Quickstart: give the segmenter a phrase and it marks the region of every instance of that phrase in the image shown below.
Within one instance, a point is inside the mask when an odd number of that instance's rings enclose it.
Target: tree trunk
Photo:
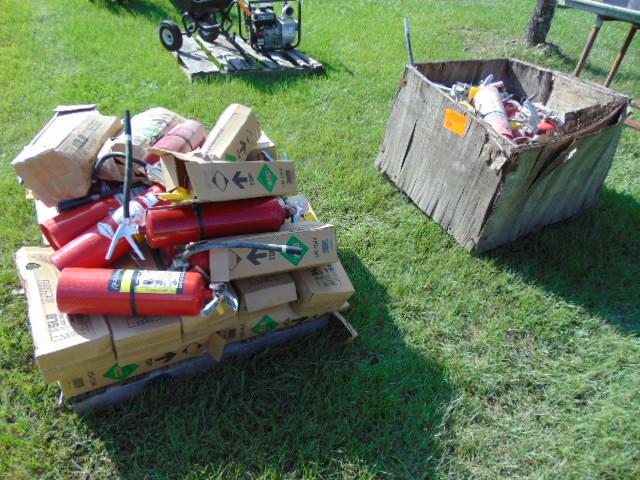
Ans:
[[[545,43],[547,35],[550,29],[556,6],[556,0],[537,0],[526,34],[526,41],[529,46],[539,45],[537,44]]]

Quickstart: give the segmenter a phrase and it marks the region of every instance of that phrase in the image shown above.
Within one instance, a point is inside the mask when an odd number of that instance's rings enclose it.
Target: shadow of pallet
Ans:
[[[265,52],[256,51],[242,39],[236,36],[228,37],[221,35],[212,43],[204,41],[201,37],[189,37],[184,34],[182,48],[175,55],[183,71],[192,80],[199,78],[211,78],[221,76],[248,75],[281,74],[309,74],[322,75],[326,73],[322,64],[299,50],[294,49],[288,50]]]

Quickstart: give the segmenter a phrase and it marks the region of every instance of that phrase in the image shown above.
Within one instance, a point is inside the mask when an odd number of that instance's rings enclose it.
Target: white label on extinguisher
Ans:
[[[120,269],[114,271],[109,282],[108,290],[118,292],[127,293],[131,292],[140,293],[165,294],[180,294],[183,292],[186,274],[183,272],[161,271],[131,270],[126,270]]]
[[[140,225],[144,222],[145,212],[145,207],[136,201],[129,201],[129,209],[130,219],[133,224]],[[122,223],[123,215],[123,210],[120,206],[112,215],[112,217],[115,222],[119,224]]]
[[[159,201],[159,200],[155,194],[150,192],[151,193],[148,193],[142,197],[142,201],[145,203],[148,208],[155,206]]]

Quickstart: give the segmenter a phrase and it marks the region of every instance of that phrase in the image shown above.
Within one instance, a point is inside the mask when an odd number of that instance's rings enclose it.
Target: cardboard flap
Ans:
[[[103,116],[96,110],[82,110],[63,113],[57,113],[29,144],[12,162],[17,173],[38,198],[48,206],[53,206],[63,200],[80,197],[86,194],[90,187],[96,155],[106,139],[120,129],[120,120],[113,116]]]
[[[260,137],[261,129],[258,121],[252,109],[240,104],[231,104],[225,110],[216,123],[203,145],[198,151],[206,157],[214,160],[245,161],[248,154]]]
[[[210,161],[197,156],[192,152],[185,153],[177,152],[165,149],[153,147],[149,149],[149,153],[155,154],[161,157],[170,157],[187,162],[211,163]]]

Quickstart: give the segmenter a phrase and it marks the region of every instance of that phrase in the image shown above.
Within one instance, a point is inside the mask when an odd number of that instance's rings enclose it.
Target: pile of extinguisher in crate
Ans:
[[[60,381],[67,396],[79,394],[128,377],[184,358],[175,352],[194,354],[208,348],[210,352],[231,343],[269,334],[272,330],[288,328],[325,313],[344,310],[354,290],[338,259],[335,226],[319,222],[306,197],[297,194],[295,163],[278,157],[276,146],[262,130],[252,109],[235,103],[227,108],[209,133],[202,123],[157,106],[122,120],[100,114],[93,105],[59,107],[50,122],[12,162],[20,178],[36,200],[38,219],[47,248],[22,249],[17,256],[18,270],[28,298],[31,329],[36,347],[36,359],[46,379]],[[110,334],[113,351],[99,358],[85,345],[102,324]],[[152,328],[155,321],[166,327],[169,317],[179,324],[180,338],[165,338]],[[91,372],[84,372],[78,364],[98,364]]]
[[[560,133],[563,125],[562,119],[541,102],[534,102],[532,98],[517,99],[513,94],[506,91],[504,81],[496,80],[490,75],[477,85],[464,82],[456,82],[450,87],[436,83],[438,88],[449,95],[462,106],[469,111],[477,115],[490,125],[498,133],[519,145],[527,145],[534,142],[540,142]]]

